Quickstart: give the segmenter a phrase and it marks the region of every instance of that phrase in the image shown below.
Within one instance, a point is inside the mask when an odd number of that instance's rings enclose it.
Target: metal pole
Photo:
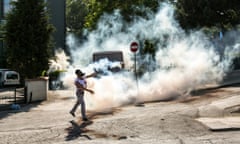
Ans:
[[[136,61],[137,61],[136,57],[136,53],[134,53],[134,71],[136,83],[137,87],[137,91],[139,91],[138,88],[139,90],[138,81],[137,68],[136,69],[137,65],[136,67],[137,63]]]
[[[30,92],[30,98],[28,103],[31,103],[32,101],[32,92]]]
[[[16,89],[15,87],[14,96],[14,104],[16,104]]]
[[[139,95],[139,92],[138,79],[136,67],[136,53],[134,53],[134,62],[135,60],[134,65],[134,69],[135,77],[137,88],[137,95]],[[135,106],[141,107],[145,106],[143,104],[138,101],[138,99],[136,99],[135,104]]]
[[[136,63],[136,53],[134,53],[134,71],[136,82],[137,80],[137,76]]]
[[[28,101],[27,97],[28,99],[27,92],[27,86],[25,86],[24,89],[24,101],[26,105]]]

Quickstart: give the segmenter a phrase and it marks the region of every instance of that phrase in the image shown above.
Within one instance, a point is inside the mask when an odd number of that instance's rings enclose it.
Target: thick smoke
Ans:
[[[117,10],[111,15],[106,14],[100,19],[97,30],[86,34],[87,40],[83,43],[79,44],[72,34],[67,37],[67,43],[70,48],[73,61],[64,80],[64,83],[71,81],[70,85],[73,85],[73,79],[75,78],[74,69],[79,68],[88,73],[93,72],[93,68],[92,57],[93,52],[112,50],[123,50],[125,66],[125,71],[121,73],[110,73],[100,78],[94,78],[88,79],[88,87],[96,91],[93,95],[88,93],[85,97],[88,109],[96,109],[120,106],[125,104],[129,104],[138,102],[155,101],[187,96],[191,90],[210,84],[214,84],[220,82],[228,69],[230,64],[230,59],[221,59],[220,53],[216,51],[216,47],[207,38],[200,30],[189,34],[185,33],[174,18],[174,8],[169,4],[165,3],[159,6],[159,11],[155,14],[151,12],[146,18],[135,17],[134,22],[130,24],[125,23]],[[130,42],[137,41],[143,47],[142,41],[146,39],[152,41],[157,47],[156,59],[153,62],[151,58],[144,58],[138,57],[137,66],[141,63],[148,63],[151,68],[142,76],[136,81],[133,72],[133,54],[129,51]],[[239,45],[232,45],[233,46],[225,49],[239,49]],[[106,59],[101,62],[106,63]],[[97,65],[101,65],[100,61]]]
[[[66,71],[68,68],[70,64],[69,62],[70,58],[70,57],[67,56],[62,49],[57,49],[55,52],[55,57],[54,59],[50,59],[49,62],[50,67],[49,68],[47,72],[47,74],[48,74],[55,71],[60,70]]]

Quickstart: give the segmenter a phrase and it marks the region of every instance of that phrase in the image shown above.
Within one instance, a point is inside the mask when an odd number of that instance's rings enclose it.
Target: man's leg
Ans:
[[[81,109],[82,118],[85,122],[86,121],[88,120],[86,116],[86,110],[84,98],[84,95],[82,95],[81,97],[80,95]]]
[[[77,92],[77,100],[72,109],[70,112],[70,113],[74,118],[75,116],[75,112],[77,108],[81,102],[80,96],[79,96]]]

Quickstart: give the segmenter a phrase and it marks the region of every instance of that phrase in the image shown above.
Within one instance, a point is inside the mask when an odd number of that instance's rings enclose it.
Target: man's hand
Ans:
[[[94,91],[89,89],[88,88],[88,92],[91,92],[89,93],[94,94]]]
[[[96,71],[95,73],[92,73],[92,77],[96,77],[97,75]]]

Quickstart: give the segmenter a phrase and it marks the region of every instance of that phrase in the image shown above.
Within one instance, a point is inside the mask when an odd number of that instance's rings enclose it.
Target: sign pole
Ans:
[[[136,63],[136,53],[134,53],[134,71],[136,80],[137,82],[137,76]]]
[[[130,46],[131,53],[132,51],[134,54],[134,72],[136,80],[137,82],[137,76],[136,63],[136,53],[138,49],[138,43],[136,42],[132,42]]]
[[[132,42],[130,46],[131,53],[132,51],[134,54],[134,73],[137,86],[137,93],[138,91],[138,85],[137,72],[137,68],[136,70],[137,61],[136,63],[137,60],[136,55],[137,57],[136,53],[138,49],[138,43],[136,42]],[[135,102],[135,106],[144,106],[144,105],[138,102],[138,101],[136,98],[137,101]]]

